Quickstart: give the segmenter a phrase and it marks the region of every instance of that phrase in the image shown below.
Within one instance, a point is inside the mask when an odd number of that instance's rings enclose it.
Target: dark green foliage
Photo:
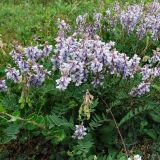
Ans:
[[[160,79],[156,79],[149,93],[140,97],[132,97],[128,94],[132,88],[140,83],[141,76],[137,75],[132,79],[125,79],[112,75],[105,75],[104,85],[95,89],[90,83],[86,83],[76,88],[72,83],[66,91],[60,91],[56,88],[55,80],[59,77],[59,73],[55,73],[51,78],[46,80],[43,86],[39,88],[31,88],[27,96],[29,103],[25,103],[21,97],[22,86],[15,85],[8,81],[9,91],[5,94],[0,91],[0,159],[30,159],[81,160],[127,160],[124,150],[124,147],[121,141],[114,121],[110,111],[112,111],[127,148],[129,155],[134,154],[139,154],[145,157],[150,156],[150,160],[156,160],[160,159],[160,90]],[[8,53],[10,51],[13,40],[18,40],[20,44],[25,45],[37,43],[33,39],[33,35],[39,36],[42,42],[47,40],[54,45],[54,40],[57,30],[55,23],[58,17],[64,19],[74,27],[76,16],[88,12],[92,14],[95,11],[105,11],[106,7],[111,1],[104,0],[102,4],[98,1],[73,1],[60,1],[47,1],[39,0],[23,2],[19,0],[12,1],[2,0],[0,4],[1,9],[0,14],[0,25],[1,39],[8,44],[4,47],[5,55],[0,47],[0,77],[3,78],[5,74],[4,70],[9,62],[12,63]],[[142,40],[138,40],[134,34],[128,35],[122,31],[121,26],[117,26],[115,30],[109,32],[104,29],[109,26],[104,22],[104,27],[100,34],[105,42],[110,40],[115,41],[117,50],[126,53],[131,57],[135,53],[143,57],[147,55],[152,56],[152,50],[160,45],[159,41],[156,42],[149,40],[149,45],[145,51],[147,36]],[[87,135],[81,140],[73,139],[72,136],[76,125],[82,123],[79,119],[79,110],[83,102],[83,97],[88,89],[94,97],[92,104],[89,107],[90,117],[87,121],[84,117],[83,123],[87,130]],[[51,69],[50,61],[46,59],[45,67]],[[147,146],[148,142],[150,144],[149,148],[142,149],[141,146]],[[108,106],[103,102],[105,101]]]

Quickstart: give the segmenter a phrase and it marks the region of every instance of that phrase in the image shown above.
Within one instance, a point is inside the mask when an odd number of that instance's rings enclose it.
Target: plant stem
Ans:
[[[146,46],[145,47],[140,54],[140,56],[145,56],[145,54],[149,46],[149,37],[147,37],[146,42]]]
[[[13,119],[16,118],[14,119],[19,120],[33,125],[36,126],[41,129],[45,129],[45,126],[43,126],[34,121],[29,121],[31,120],[24,119],[20,117],[13,116],[9,114],[4,112],[0,112],[0,117],[1,115],[4,116],[11,118],[9,119]]]
[[[116,128],[121,140],[125,153],[128,159],[128,154],[126,146],[123,138],[117,123],[114,115],[111,110],[111,109],[106,102],[102,99],[102,100],[106,106],[110,113],[112,117],[115,124]]]

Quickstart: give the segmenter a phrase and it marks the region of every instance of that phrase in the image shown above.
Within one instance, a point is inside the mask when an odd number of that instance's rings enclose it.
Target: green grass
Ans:
[[[4,42],[9,43],[14,41],[12,40],[17,40],[24,45],[26,45],[32,42],[32,36],[35,34],[39,35],[47,39],[52,40],[53,37],[52,37],[56,30],[55,23],[58,17],[64,19],[70,23],[74,23],[77,15],[82,14],[86,12],[93,12],[97,10],[99,6],[99,1],[97,0],[92,0],[86,1],[88,0],[78,1],[60,1],[62,0],[48,1],[37,0],[27,1],[18,0],[16,1],[6,1],[6,0],[0,2],[0,33]]]
[[[98,12],[103,6],[105,9],[105,5],[110,1],[102,1],[102,3],[99,3],[99,0],[0,0],[0,40],[6,44],[3,50],[0,48],[0,69],[5,68],[7,64],[10,60],[8,54],[12,49],[12,44],[16,42],[17,43],[23,46],[27,46],[34,43],[33,38],[34,35],[41,37],[42,43],[45,41],[49,41],[50,44],[54,45],[54,39],[57,33],[57,28],[56,23],[58,18],[63,19],[73,26],[74,26],[76,17],[81,14],[88,13],[92,13],[96,11]],[[7,56],[3,55],[3,52],[5,52]]]
[[[39,35],[43,38],[47,40],[52,41],[56,30],[55,23],[58,17],[64,19],[71,24],[75,24],[75,19],[78,15],[83,14],[87,12],[92,13],[96,11],[98,12],[102,9],[107,9],[109,3],[114,3],[115,0],[60,0],[0,0],[0,31],[1,37],[4,42],[8,44],[14,41],[14,40],[18,40],[22,45],[27,45],[32,43],[33,37],[34,34]],[[125,1],[123,0],[118,1],[122,4],[125,2],[135,2],[141,0],[129,0]]]

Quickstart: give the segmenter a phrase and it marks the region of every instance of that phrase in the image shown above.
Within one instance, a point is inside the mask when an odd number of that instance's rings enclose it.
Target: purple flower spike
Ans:
[[[12,68],[8,67],[10,68],[6,69],[6,73],[7,79],[10,79],[13,80],[16,84],[19,80],[20,74],[19,70],[14,69],[16,68]]]
[[[140,96],[150,91],[150,87],[151,83],[149,82],[145,82],[147,83],[144,82],[140,83],[135,89],[134,87],[130,93],[130,95],[135,96]]]

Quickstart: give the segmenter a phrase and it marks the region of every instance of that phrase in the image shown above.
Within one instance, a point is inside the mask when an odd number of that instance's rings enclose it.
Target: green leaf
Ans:
[[[153,87],[153,88],[160,92],[160,86],[159,86],[155,84],[151,86]]]
[[[18,111],[15,111],[11,114],[14,116],[15,116],[19,117],[20,115],[20,111],[16,110]]]
[[[149,112],[150,117],[151,115],[152,120],[154,120],[156,122],[160,123],[160,115],[154,112]]]
[[[58,117],[57,115],[53,114],[51,115],[47,115],[45,118],[46,124],[48,125],[49,129],[53,128],[55,126],[63,126],[73,128],[73,123],[70,122],[63,117]]]
[[[66,136],[65,131],[62,129],[57,129],[57,130],[52,132],[53,136],[52,141],[53,144],[58,144],[64,140]]]
[[[5,129],[4,130],[4,135],[3,133],[0,137],[0,144],[4,144],[10,142],[12,140],[17,138],[17,134],[20,132],[21,126],[22,125],[16,124],[11,124]]]
[[[157,135],[154,129],[144,129],[145,133],[153,139],[156,140],[157,139]]]
[[[148,104],[143,107],[134,108],[134,109],[130,111],[123,117],[119,123],[119,127],[120,126],[131,119],[139,114],[144,113],[146,111],[155,109],[159,106],[156,104],[151,104],[153,103],[149,104]]]
[[[117,156],[117,159],[120,160],[127,160],[126,155],[124,153],[120,152]]]
[[[2,106],[0,106],[0,112],[6,112],[5,108]]]
[[[19,100],[20,105],[21,109],[23,109],[25,105],[25,100],[23,96],[21,96]]]

